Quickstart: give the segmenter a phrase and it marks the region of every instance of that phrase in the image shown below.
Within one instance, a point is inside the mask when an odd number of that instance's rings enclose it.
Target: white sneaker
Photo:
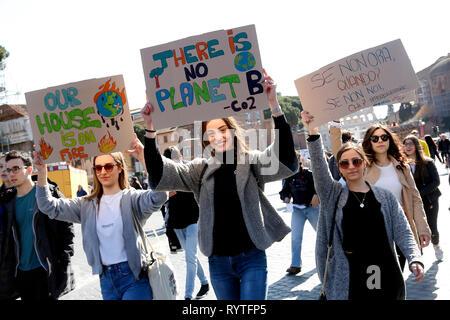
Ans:
[[[443,261],[443,250],[439,247],[441,246],[434,246],[435,254],[437,260],[439,261]]]

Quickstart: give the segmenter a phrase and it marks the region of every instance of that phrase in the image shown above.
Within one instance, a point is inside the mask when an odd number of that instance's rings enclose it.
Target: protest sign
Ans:
[[[316,127],[331,120],[340,118],[367,107],[397,102],[399,95],[416,89],[419,85],[417,78],[400,39],[384,44],[352,55],[328,65],[313,73],[295,80],[295,84],[304,110],[308,111],[315,117],[309,126]]]
[[[129,149],[134,138],[133,133],[133,127],[126,96],[123,76],[119,75],[100,79],[94,79],[77,82],[30,92],[25,94],[35,145],[45,163],[76,160]]]
[[[146,85],[147,97],[156,109],[152,117],[155,128],[159,129],[206,120],[236,115],[255,110],[267,109],[269,105],[266,95],[260,82],[263,76],[262,66],[255,28],[254,24],[229,30],[221,30],[203,34],[148,48],[141,49],[141,54]]]

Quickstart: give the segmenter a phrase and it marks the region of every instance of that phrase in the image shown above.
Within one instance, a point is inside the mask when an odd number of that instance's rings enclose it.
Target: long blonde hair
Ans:
[[[116,152],[108,154],[113,158],[117,166],[123,170],[120,172],[118,180],[121,191],[122,190],[130,187],[128,180],[128,176],[126,163],[122,153],[120,152]],[[103,187],[98,178],[94,168],[93,177],[94,182],[93,187],[91,194],[84,197],[86,199],[100,199],[103,194]],[[93,160],[93,163],[95,167],[95,161],[97,157],[96,155]]]

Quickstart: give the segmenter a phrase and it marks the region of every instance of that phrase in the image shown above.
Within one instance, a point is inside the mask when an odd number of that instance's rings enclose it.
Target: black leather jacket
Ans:
[[[63,294],[73,290],[74,286],[73,275],[70,263],[70,259],[74,252],[73,247],[73,241],[74,233],[72,223],[69,223],[50,219],[38,210],[37,205],[34,206],[33,231],[35,234],[35,243],[37,255],[42,266],[47,272],[49,276],[49,291],[54,298],[58,298]],[[15,290],[14,284],[19,264],[19,258],[20,246],[17,228],[15,218],[15,202],[16,190],[12,188],[5,191],[0,194],[3,209],[2,220],[2,230],[0,238],[0,299],[7,299],[14,295]],[[58,198],[64,197],[55,183],[49,181],[50,190],[53,196]]]

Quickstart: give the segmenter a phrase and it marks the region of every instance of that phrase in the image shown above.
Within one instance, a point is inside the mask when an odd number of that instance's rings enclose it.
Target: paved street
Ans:
[[[282,241],[274,244],[266,251],[268,259],[268,284],[268,300],[316,300],[320,291],[320,283],[316,273],[314,256],[315,232],[307,222],[304,232],[302,255],[303,264],[301,273],[296,276],[286,276],[285,270],[290,266],[290,233]],[[450,225],[450,189],[448,179],[448,172],[443,165],[437,163],[441,179],[441,186],[440,209],[438,221],[438,227],[440,232],[441,246],[444,251],[444,262],[436,262],[432,245],[424,249],[425,271],[425,279],[420,283],[413,283],[410,273],[407,269],[404,274],[407,290],[407,299],[416,300],[450,300],[450,251],[450,233],[447,229]],[[77,289],[61,298],[65,300],[94,300],[101,299],[98,276],[91,275],[91,270],[87,263],[81,244],[81,230],[78,224],[76,230],[74,266]],[[278,193],[281,187],[281,180],[267,185],[265,190],[266,194],[273,205],[278,211],[287,224],[290,225],[290,213],[285,210],[285,206],[279,198]],[[186,272],[184,258],[184,252],[170,255],[170,259],[175,267],[179,294],[178,299],[184,299],[185,276]],[[160,234],[163,244],[167,246],[167,240],[165,236],[162,215],[158,212],[151,217],[150,221]],[[199,252],[199,258],[209,279],[207,258]],[[216,299],[212,289],[205,299],[210,300]],[[200,284],[197,278],[194,294],[199,290]]]

